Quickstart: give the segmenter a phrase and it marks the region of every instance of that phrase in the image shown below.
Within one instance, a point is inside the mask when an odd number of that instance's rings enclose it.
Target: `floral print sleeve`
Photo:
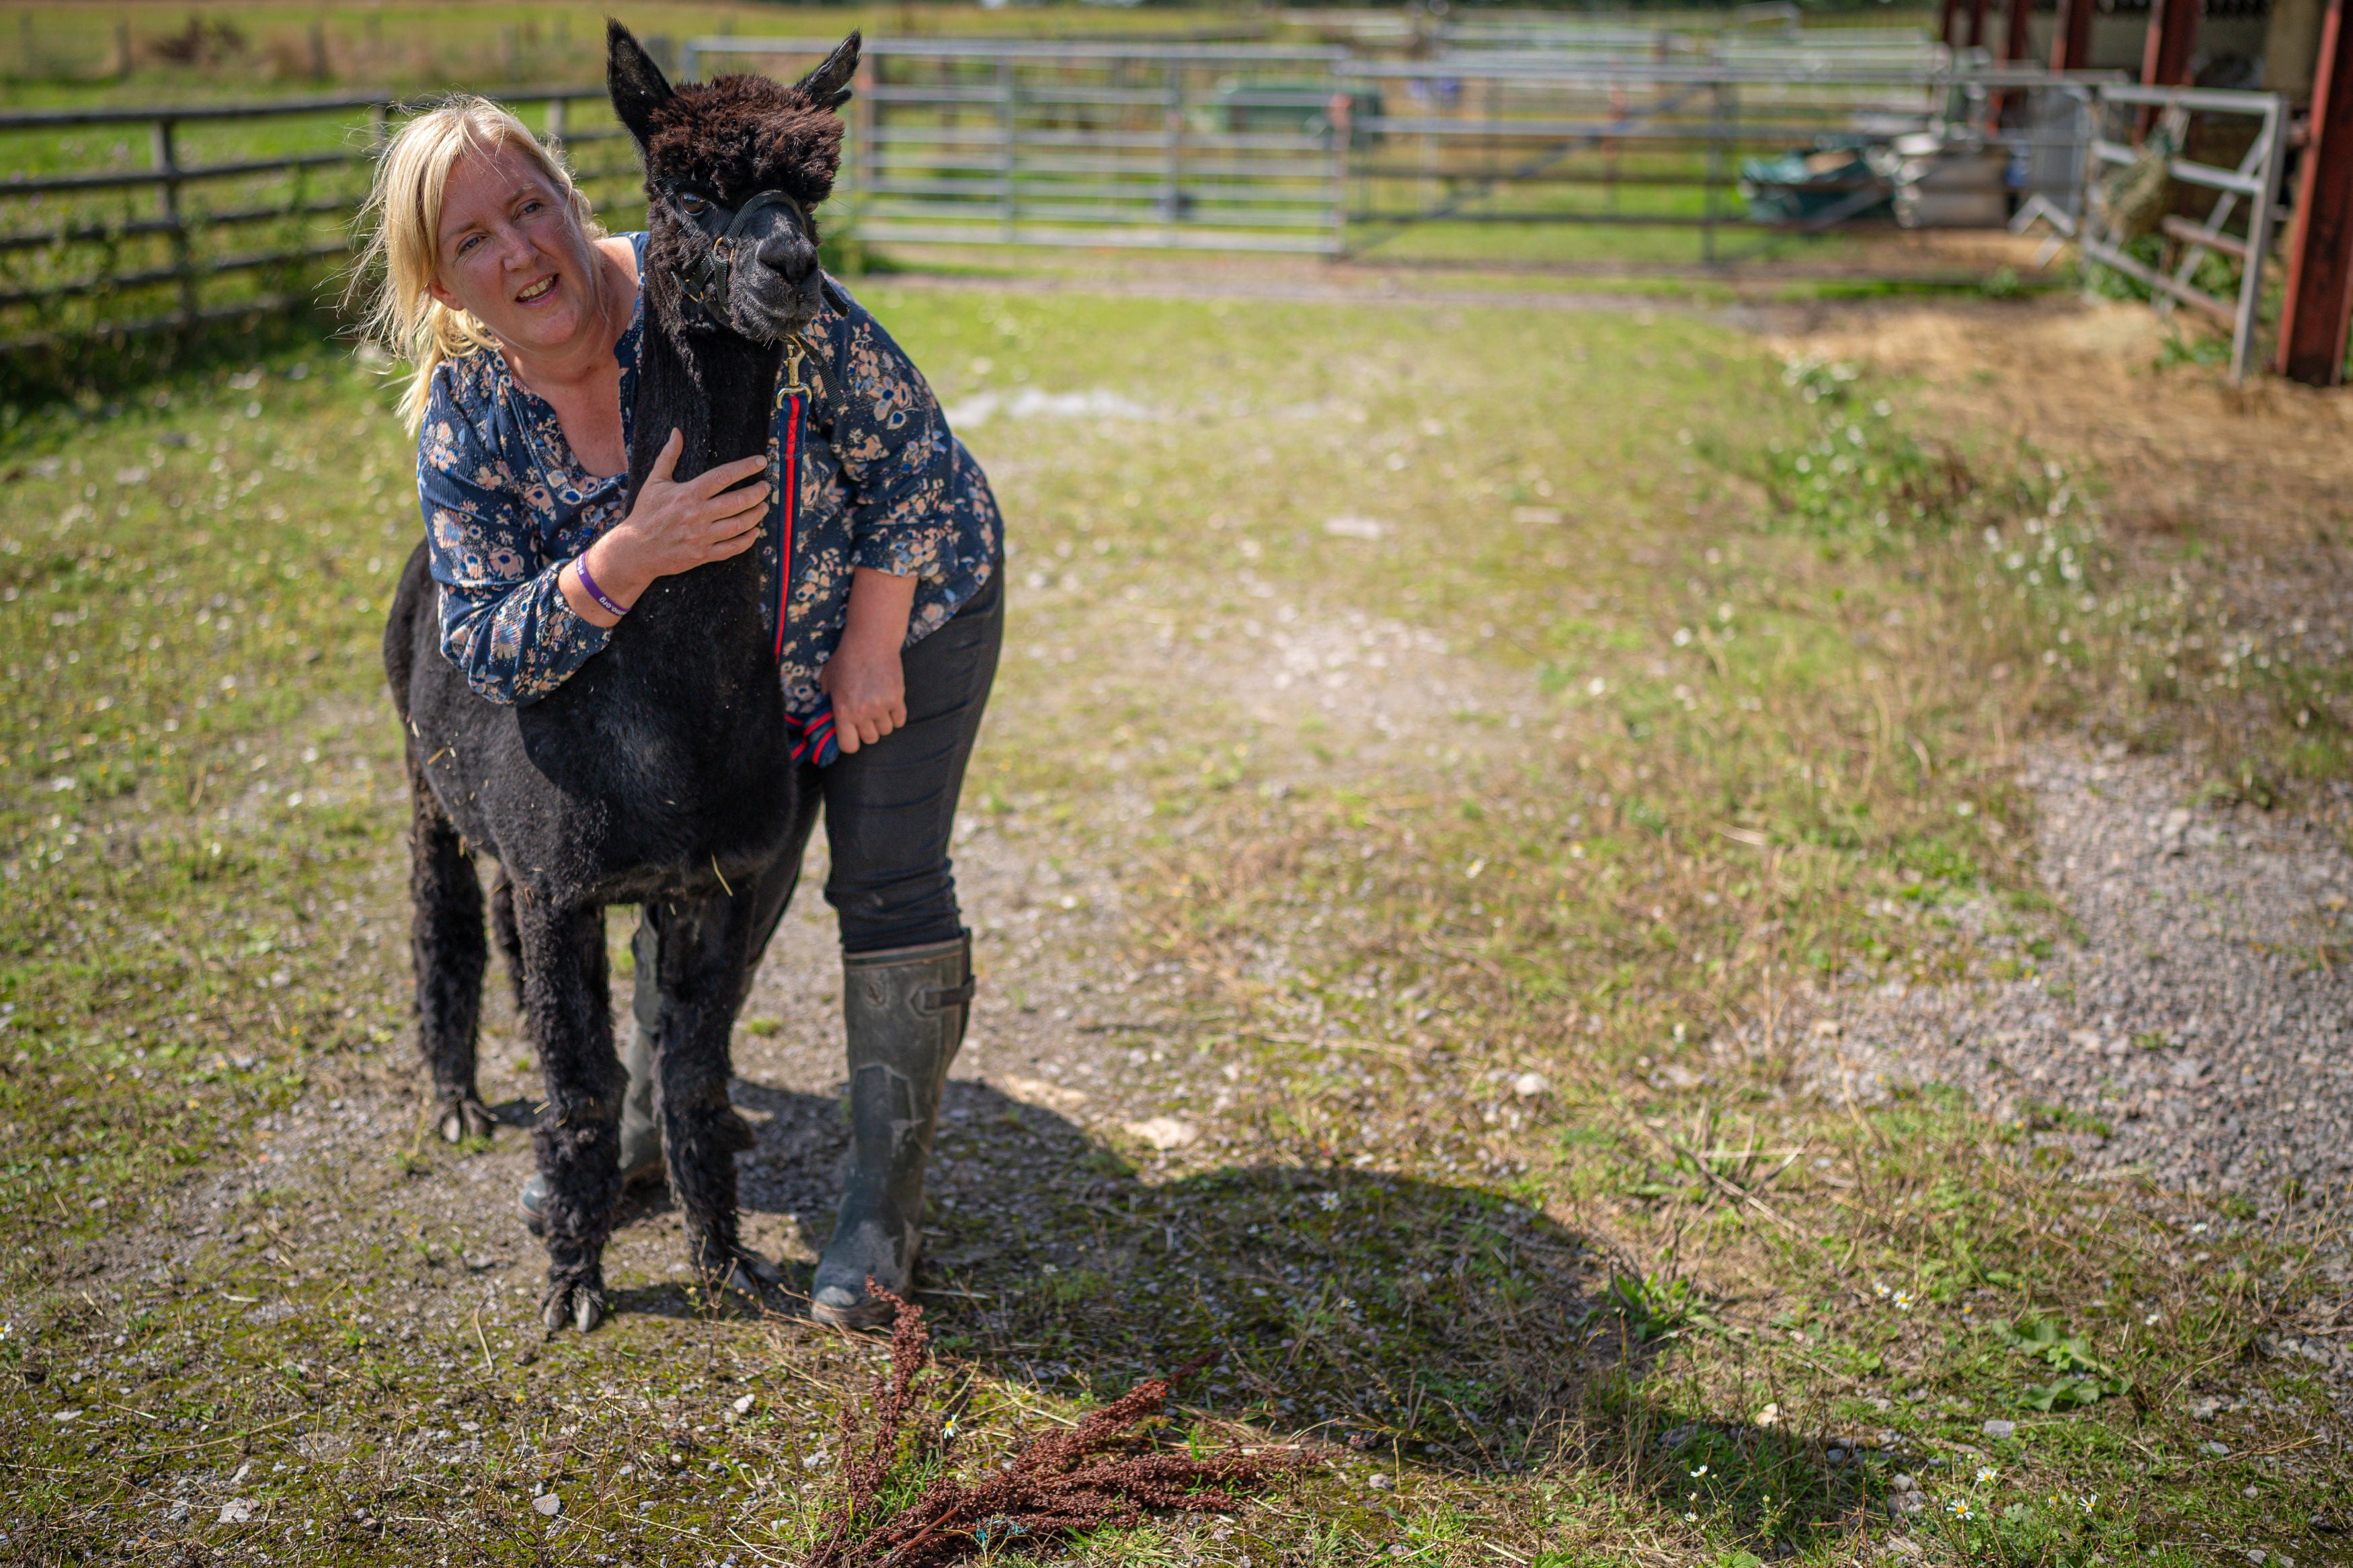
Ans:
[[[835,423],[829,437],[849,490],[849,564],[904,576],[941,579],[956,558],[953,542],[958,524],[951,494],[961,458],[934,395],[924,378],[872,316],[854,303],[833,324],[833,363],[842,382],[832,400]]]
[[[788,712],[807,716],[825,703],[818,678],[839,637],[857,566],[918,579],[906,638],[911,646],[944,623],[994,578],[1003,559],[1003,522],[982,468],[953,435],[930,386],[873,317],[829,279],[826,302],[809,328],[818,394],[799,450],[800,510],[789,528],[772,515],[759,548],[771,573],[783,538],[791,539],[791,603],[776,655]],[[547,695],[608,644],[613,634],[576,616],[557,586],[557,572],[627,514],[627,476],[590,477],[573,453],[553,408],[518,383],[499,353],[481,351],[437,368],[419,439],[417,474],[445,654],[486,700],[525,705]],[[643,300],[616,347],[626,448],[644,334]],[[776,489],[784,433],[781,404],[769,445],[769,481]]]
[[[550,531],[542,525],[557,509],[544,474],[519,468],[517,446],[527,452],[533,444],[511,428],[500,399],[468,396],[483,367],[460,361],[444,365],[437,374],[419,438],[417,479],[433,575],[438,585],[442,649],[477,693],[493,702],[522,705],[544,697],[608,642],[610,634],[573,613],[557,584],[557,573],[603,529],[582,515],[600,509],[574,507],[575,526]]]

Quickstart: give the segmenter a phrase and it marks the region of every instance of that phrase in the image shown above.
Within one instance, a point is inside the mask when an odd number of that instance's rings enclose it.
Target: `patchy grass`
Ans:
[[[1131,1083],[1187,1135],[1076,1122],[1002,1084],[960,1084],[945,1126],[930,1303],[947,1385],[896,1484],[993,1462],[1147,1373],[1222,1352],[1158,1440],[1307,1442],[1320,1466],[1271,1504],[1222,1521],[1147,1521],[1079,1543],[1082,1562],[1845,1562],[1896,1532],[1931,1561],[2203,1563],[2218,1544],[2323,1556],[2346,1478],[2324,1383],[2252,1358],[2256,1336],[2315,1300],[2326,1237],[2042,1164],[2031,1138],[1931,1091],[1870,1111],[1796,1089],[1820,988],[2030,972],[2060,930],[2029,879],[2032,826],[2005,773],[2022,728],[2128,710],[2160,723],[2201,680],[2252,693],[2285,676],[2170,651],[2173,687],[2132,675],[2171,644],[2173,588],[2106,547],[2096,477],[1911,418],[1902,390],[1778,359],[1693,316],[934,294],[881,286],[871,300],[940,384],[1014,519],[1009,654],[966,812],[1033,847],[1044,888],[1091,868],[1119,891],[1108,952],[1051,935],[983,942],[994,994],[1082,974],[1096,991],[1060,1048]],[[195,1549],[219,1559],[709,1562],[805,1549],[879,1346],[702,1306],[660,1274],[616,1276],[622,1315],[597,1336],[543,1339],[530,1316],[533,1248],[473,1189],[486,1155],[424,1142],[404,1027],[402,799],[374,651],[392,574],[416,531],[407,453],[379,387],[321,348],[153,388],[114,418],[35,414],[10,435],[0,508],[0,1104],[12,1152],[0,1199],[0,1426],[13,1476],[9,1550],[34,1562]],[[2297,690],[2336,691],[2334,666],[2302,659]]]

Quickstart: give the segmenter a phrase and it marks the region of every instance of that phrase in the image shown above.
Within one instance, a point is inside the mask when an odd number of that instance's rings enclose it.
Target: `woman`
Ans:
[[[642,325],[642,235],[604,236],[561,164],[506,110],[464,97],[409,121],[386,149],[368,212],[383,281],[371,320],[374,335],[412,367],[402,411],[419,438],[417,476],[446,654],[487,700],[527,704],[553,690],[596,655],[648,584],[747,550],[770,517],[777,448],[676,483],[677,433],[633,500],[627,458]],[[807,721],[830,704],[840,756],[825,767],[807,762],[804,797],[823,799],[844,968],[854,1146],[839,1219],[818,1271],[812,1310],[824,1321],[862,1325],[881,1315],[864,1281],[905,1292],[919,1236],[923,1159],[970,996],[969,937],[961,923],[947,851],[963,774],[990,688],[1001,639],[1002,523],[983,471],[949,431],[925,381],[871,317],[832,284],[806,336],[820,350],[820,394],[802,442],[797,571],[821,586],[784,635],[779,670],[788,713]],[[635,938],[636,993],[622,1133],[624,1173],[643,1180],[663,1168],[650,1062],[659,1007],[660,911],[648,909]],[[808,821],[749,895],[773,931],[797,879]],[[535,1176],[521,1194],[526,1221],[535,1221],[544,1196]]]

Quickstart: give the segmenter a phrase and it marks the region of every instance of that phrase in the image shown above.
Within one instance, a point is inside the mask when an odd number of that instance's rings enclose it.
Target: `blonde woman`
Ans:
[[[483,699],[519,705],[543,699],[598,655],[638,594],[654,581],[750,549],[775,503],[768,460],[755,456],[677,483],[678,435],[634,496],[628,487],[629,425],[644,328],[644,235],[605,236],[561,165],[511,113],[482,99],[459,98],[416,118],[389,144],[367,214],[380,284],[374,334],[411,367],[403,412],[418,436],[418,484],[444,653]],[[992,681],[1001,638],[1002,522],[984,474],[947,427],[928,384],[874,319],[828,279],[806,337],[820,350],[820,395],[800,449],[795,612],[779,642],[786,711],[806,718],[830,705],[841,755],[828,767],[806,763],[805,796],[822,797],[832,862],[825,895],[837,912],[846,969],[870,993],[876,977],[969,995],[969,952],[947,853],[961,781]],[[868,1037],[890,1025],[846,1003],[853,1087],[853,1151],[841,1215],[812,1292],[817,1316],[847,1324],[874,1321],[866,1277],[903,1293],[912,1272],[914,1224],[889,1115],[863,1113],[857,1064],[906,1045]],[[625,1179],[649,1179],[664,1168],[651,1067],[659,1008],[660,916],[647,910],[635,937],[636,993],[621,1137]],[[749,896],[772,933],[797,881],[807,823]],[[536,1230],[549,1194],[535,1175],[520,1198]]]

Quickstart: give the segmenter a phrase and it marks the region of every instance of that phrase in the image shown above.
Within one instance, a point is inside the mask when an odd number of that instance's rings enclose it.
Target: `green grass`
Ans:
[[[2179,719],[2184,688],[2272,703],[2261,746],[2329,745],[2344,672],[2176,647],[2181,605],[2104,548],[2095,477],[1910,416],[1905,394],[1681,317],[923,292],[878,282],[862,291],[954,404],[986,390],[1114,391],[1151,417],[973,424],[1012,521],[1013,623],[967,813],[1066,863],[1108,868],[1129,901],[1107,953],[986,944],[994,987],[1053,962],[1178,976],[1179,1016],[1100,1048],[1166,1080],[1204,1139],[1172,1159],[1007,1102],[942,1134],[951,1159],[1015,1149],[1037,1176],[1014,1237],[963,1205],[939,1222],[956,1289],[932,1304],[971,1461],[1207,1347],[1225,1354],[1166,1430],[1169,1440],[1307,1432],[1328,1464],[1229,1528],[1149,1522],[1083,1543],[1082,1561],[1573,1563],[1860,1560],[1909,1476],[1930,1502],[1906,1532],[1935,1562],[2202,1563],[2216,1542],[2323,1557],[2302,1521],[2337,1506],[2342,1458],[2302,1443],[2325,1391],[2249,1347],[2309,1296],[2312,1237],[2123,1183],[2084,1184],[1938,1091],[1863,1111],[1793,1094],[1811,985],[1988,974],[2053,934],[2005,764],[2024,725]],[[375,650],[392,574],[418,526],[385,388],[317,344],[148,387],[110,418],[59,406],[21,414],[0,457],[0,1110],[10,1141],[0,1205],[0,1435],[12,1471],[11,1550],[56,1562],[157,1532],[174,1488],[246,1475],[258,1521],[191,1527],[231,1559],[522,1561],[586,1550],[686,1563],[805,1543],[817,1498],[806,1466],[872,1358],[832,1335],[689,1309],[661,1279],[627,1279],[609,1330],[541,1343],[522,1304],[480,1291],[470,1257],[522,1239],[456,1227],[428,1195],[473,1157],[380,1125],[337,1190],[271,1171],[273,1144],[332,1101],[405,1103],[404,805]],[[1429,667],[1388,708],[1296,680],[1293,637],[1356,635],[1344,682]],[[2249,1403],[2215,1424],[2184,1406],[2229,1386]],[[556,1537],[524,1505],[542,1483],[566,1500]]]
[[[385,89],[414,97],[457,87],[510,97],[528,86],[591,86],[602,78],[600,9],[553,3],[303,6],[253,3],[124,10],[0,4],[0,103],[17,109],[185,103]],[[1867,266],[1871,247],[1856,237],[1776,236],[1740,224],[1738,195],[1718,193],[1726,221],[1710,244],[1690,227],[1443,220],[1349,226],[1350,255],[1379,263],[1641,272],[1726,261],[1816,268]],[[638,7],[628,19],[647,37],[825,32],[1087,34],[1248,28],[1296,43],[1314,37],[1312,23],[1215,7],[1123,12],[1074,5],[991,14],[950,7],[850,8],[789,16],[770,6],[660,4]],[[0,235],[76,233],[69,243],[0,249],[0,292],[13,293],[153,274],[178,263],[169,237],[127,231],[161,215],[159,193],[145,187],[13,197],[0,190]],[[337,245],[365,187],[366,165],[355,163],[194,182],[181,195],[185,216],[248,215],[232,225],[195,225],[188,258],[195,266]],[[49,336],[60,343],[10,365],[0,401],[111,385],[104,366],[126,352],[104,342],[108,327],[159,321],[181,308],[180,286],[169,279],[0,307],[0,342]],[[360,149],[370,132],[364,115],[324,114],[231,123],[179,122],[174,154],[184,167]],[[26,177],[151,167],[148,127],[137,124],[0,133],[0,167]],[[1619,211],[1689,218],[1701,211],[1698,189],[1633,184],[1615,188],[1531,186],[1470,199],[1466,212]],[[619,223],[632,222],[638,199],[633,161],[602,107],[590,100],[571,107],[572,155],[586,189]],[[334,262],[293,260],[264,269],[198,276],[194,302],[201,310],[235,310],[249,300],[332,300],[339,281]],[[1358,180],[1351,202],[1391,208],[1474,190],[1475,181]],[[1580,163],[1633,177],[1696,174],[1694,157],[1635,153]],[[131,350],[138,374],[171,359],[163,347]],[[1376,154],[1389,167],[1411,165],[1409,139]],[[918,246],[903,254],[926,266],[954,256],[953,250]],[[119,72],[118,26],[128,28],[130,69]],[[536,128],[543,106],[520,98],[514,105]],[[1661,26],[1707,19],[1653,13]],[[1870,13],[1873,26],[1908,17]]]

